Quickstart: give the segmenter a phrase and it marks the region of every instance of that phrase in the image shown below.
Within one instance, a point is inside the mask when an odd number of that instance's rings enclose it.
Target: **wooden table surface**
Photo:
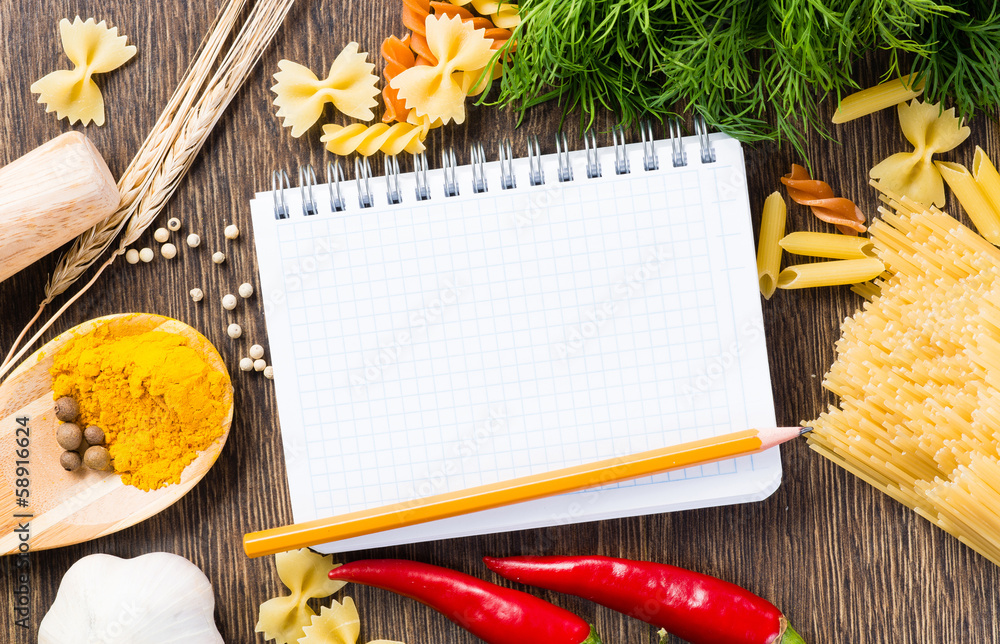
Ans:
[[[292,521],[272,382],[255,373],[243,374],[235,365],[251,343],[268,344],[259,298],[250,299],[237,317],[245,332],[239,341],[228,339],[219,298],[246,280],[258,284],[247,199],[269,185],[270,170],[308,162],[320,168],[328,158],[319,141],[319,124],[298,140],[279,126],[269,91],[278,60],[286,57],[323,72],[344,44],[355,39],[365,51],[376,52],[383,37],[403,33],[397,1],[299,0],[260,64],[224,116],[160,220],[175,216],[204,240],[196,252],[183,247],[177,260],[134,265],[119,260],[55,327],[59,331],[98,315],[127,311],[155,312],[188,322],[215,342],[231,369],[236,390],[236,416],[227,446],[211,472],[180,502],[144,523],[102,539],[31,556],[31,629],[15,628],[10,605],[15,575],[11,557],[1,560],[0,631],[12,642],[35,641],[35,628],[53,601],[62,575],[80,557],[97,552],[130,557],[159,550],[183,555],[198,565],[215,585],[217,622],[226,642],[263,642],[254,631],[258,604],[282,591],[271,557],[249,560],[240,549],[243,533]],[[485,576],[481,555],[594,553],[667,562],[718,576],[751,589],[781,607],[808,642],[1000,642],[996,612],[1000,571],[992,563],[887,497],[813,453],[802,440],[781,448],[785,479],[777,493],[759,503],[557,527],[353,553],[346,560],[373,555],[421,560]],[[213,19],[219,1],[135,2],[131,0],[0,0],[0,25],[6,26],[0,48],[0,163],[4,165],[70,127],[38,105],[28,86],[48,71],[67,66],[57,37],[57,20],[77,15],[109,20],[138,47],[139,55],[123,69],[97,79],[107,102],[107,124],[85,130],[119,175],[156,119]],[[834,400],[820,386],[843,318],[856,310],[861,300],[846,288],[778,293],[763,306],[778,424],[813,418]],[[886,155],[907,149],[892,110],[831,130],[839,143],[811,136],[809,148],[816,174],[873,215],[876,198],[866,182],[867,169]],[[471,643],[478,640],[417,603],[365,587],[351,588],[363,616],[362,642],[381,637],[409,642]],[[554,105],[532,110],[521,128],[514,130],[514,115],[491,107],[473,108],[466,124],[434,132],[429,141],[434,161],[446,146],[454,146],[461,162],[467,162],[470,141],[483,141],[488,152],[509,135],[519,156],[525,153],[528,136],[537,132],[544,152],[552,152],[560,115]],[[0,346],[5,350],[34,311],[56,253],[0,284]],[[762,145],[746,149],[751,205],[755,213],[797,156],[792,150]],[[595,623],[606,642],[655,642],[652,628],[581,600],[549,596]],[[975,144],[1000,154],[993,114],[975,118],[972,138],[949,158],[970,164]],[[800,206],[789,209],[789,228],[820,230],[822,225]],[[600,144],[610,144],[610,113],[596,122]],[[238,242],[226,244],[222,229],[233,221],[243,230]],[[861,82],[872,82],[878,70],[874,63],[858,69]],[[224,248],[229,259],[219,268],[208,259],[213,250]],[[205,290],[206,300],[195,305],[186,294],[195,285]],[[566,130],[573,147],[582,142],[575,121]],[[150,229],[139,245],[155,247]]]

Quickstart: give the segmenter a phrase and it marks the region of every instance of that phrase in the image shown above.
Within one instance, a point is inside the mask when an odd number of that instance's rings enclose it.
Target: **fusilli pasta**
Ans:
[[[283,126],[292,128],[292,137],[299,137],[321,117],[325,103],[332,102],[339,111],[351,117],[369,121],[375,116],[371,108],[377,106],[378,77],[373,74],[374,64],[367,61],[367,53],[358,51],[358,44],[353,42],[348,44],[334,60],[327,78],[319,80],[315,74],[306,67],[288,60],[278,61],[279,71],[274,76],[277,82],[271,89],[277,95],[273,102],[278,108],[277,116],[283,119]]]
[[[489,17],[494,24],[499,28],[514,28],[520,24],[519,8],[517,4],[495,0],[450,0],[454,5],[464,6],[471,3],[478,13]]]
[[[72,23],[65,18],[60,21],[59,26],[63,48],[67,56],[75,66],[73,70],[59,70],[50,73],[30,85],[30,92],[39,94],[38,102],[46,105],[46,112],[55,111],[58,119],[69,118],[71,125],[79,120],[84,126],[92,122],[99,126],[105,123],[104,101],[101,91],[91,78],[93,74],[110,72],[124,64],[136,54],[136,46],[127,45],[127,36],[118,36],[116,27],[108,28],[105,20],[98,23],[92,17],[84,23],[78,15]]]
[[[389,155],[396,155],[403,151],[413,154],[418,154],[424,151],[423,140],[428,130],[424,127],[407,123],[395,123],[391,125],[380,123],[369,126],[357,123],[345,127],[334,124],[324,125],[321,140],[331,153],[345,157],[355,151],[364,156],[370,156],[379,151]]]
[[[819,219],[835,225],[842,233],[853,235],[865,231],[865,216],[853,202],[845,198],[836,197],[831,187],[824,182],[812,179],[805,168],[797,164],[792,164],[792,172],[780,179],[787,188],[789,197],[799,204],[809,206]]]
[[[381,54],[385,62],[383,73],[384,84],[382,92],[385,108],[382,120],[387,123],[394,121],[405,122],[409,111],[405,106],[405,102],[398,97],[398,91],[390,87],[391,80],[400,73],[416,64],[415,56],[409,46],[410,36],[408,35],[401,40],[395,36],[391,36],[383,41],[381,48]]]

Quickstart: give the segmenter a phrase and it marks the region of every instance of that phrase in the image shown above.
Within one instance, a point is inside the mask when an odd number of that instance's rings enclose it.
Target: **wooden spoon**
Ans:
[[[0,554],[12,554],[19,550],[21,532],[15,532],[21,523],[30,522],[29,543],[31,551],[68,545],[108,535],[140,522],[176,502],[204,476],[215,461],[227,439],[233,415],[233,392],[225,366],[215,347],[196,330],[179,321],[153,314],[120,314],[90,320],[56,337],[27,359],[0,385],[0,444],[3,450],[0,464]],[[189,346],[198,351],[209,366],[226,375],[227,385],[224,402],[228,409],[221,436],[183,470],[180,482],[151,491],[144,491],[122,483],[120,475],[112,472],[98,472],[82,467],[74,472],[67,472],[58,464],[62,449],[54,439],[58,421],[54,415],[52,381],[49,370],[60,347],[72,338],[84,335],[105,324],[127,334],[156,330],[178,334],[186,338]],[[17,448],[16,438],[23,437],[17,418],[26,418],[29,429],[30,451],[27,476],[18,473],[15,452]],[[18,507],[18,478],[29,480],[28,507]]]

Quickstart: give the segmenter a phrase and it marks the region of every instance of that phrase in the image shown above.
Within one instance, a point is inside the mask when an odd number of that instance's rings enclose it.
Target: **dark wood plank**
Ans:
[[[317,126],[300,139],[292,139],[275,118],[269,90],[278,59],[287,57],[322,71],[352,38],[368,51],[376,51],[383,36],[403,33],[396,2],[354,3],[320,0],[298,3],[260,65],[236,99],[165,212],[202,236],[201,249],[147,265],[115,264],[86,298],[69,310],[55,329],[59,331],[94,316],[121,311],[148,311],[176,317],[195,326],[215,342],[233,370],[237,411],[228,447],[206,479],[178,504],[144,523],[104,539],[32,556],[32,623],[36,625],[51,604],[64,571],[81,556],[101,552],[130,557],[161,549],[183,555],[201,567],[216,587],[218,625],[228,642],[264,641],[254,633],[258,604],[281,590],[271,558],[248,560],[241,552],[242,533],[292,520],[272,386],[261,375],[239,373],[235,364],[252,342],[267,343],[259,298],[227,315],[218,299],[244,281],[258,282],[247,199],[267,187],[269,170],[325,163]],[[574,525],[386,549],[376,553],[438,563],[485,577],[481,555],[593,553],[660,560],[714,574],[752,589],[782,607],[808,642],[983,642],[1000,640],[995,614],[1000,574],[994,565],[928,523],[797,443],[782,449],[786,481],[770,499],[756,504]],[[139,56],[125,68],[98,80],[108,100],[108,124],[87,130],[117,175],[123,170],[164,105],[212,20],[218,2],[135,3],[127,0],[5,0],[0,3],[0,23],[9,27],[0,45],[0,121],[6,134],[0,145],[0,163],[7,163],[68,128],[37,105],[28,85],[43,74],[67,63],[58,44],[56,22],[76,14],[109,19],[139,47]],[[840,321],[856,309],[860,300],[845,288],[779,293],[764,306],[778,420],[785,425],[813,417],[834,401],[819,385],[832,359]],[[812,136],[809,145],[816,175],[873,214],[877,203],[866,179],[867,167],[906,146],[891,110],[832,130],[839,143]],[[491,157],[499,140],[510,135],[519,154],[524,154],[528,137],[537,132],[544,152],[553,152],[559,112],[550,105],[533,110],[518,130],[512,114],[488,107],[472,108],[468,123],[435,133],[430,143],[435,165],[444,147],[453,146],[464,163],[471,141],[483,141]],[[353,588],[364,619],[363,637],[471,643],[477,640],[419,605],[366,588]],[[31,314],[57,257],[53,255],[0,284],[0,347],[7,347]],[[755,213],[797,156],[791,151],[763,145],[747,150],[751,202]],[[577,599],[548,596],[598,624],[607,641],[654,642],[651,628]],[[976,143],[997,153],[997,124],[982,116],[974,122],[973,138],[949,158],[969,163]],[[34,632],[14,628],[7,594],[0,612],[0,630],[13,642],[35,641]],[[823,229],[804,208],[790,208],[791,228]],[[16,576],[10,559],[0,560],[0,577],[11,590]],[[232,221],[244,231],[237,243],[226,243],[221,230]],[[224,332],[230,318],[242,323],[244,336],[234,343]],[[608,144],[612,114],[598,119],[599,139]],[[229,259],[220,269],[208,260],[215,249],[225,249]],[[205,290],[206,300],[194,305],[186,294],[195,285]],[[862,83],[877,78],[877,64],[858,69]],[[571,145],[580,145],[579,131],[568,129]],[[140,245],[154,245],[148,233]]]

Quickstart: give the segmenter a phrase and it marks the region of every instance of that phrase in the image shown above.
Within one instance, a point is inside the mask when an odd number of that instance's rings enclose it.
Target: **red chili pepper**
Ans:
[[[663,564],[595,556],[579,557],[527,557],[483,558],[491,570],[508,579],[585,598],[664,629],[693,644],[805,644],[773,604],[736,585],[710,576]]]
[[[600,644],[600,638],[583,619],[546,601],[523,592],[502,587],[456,571],[423,563],[392,559],[355,561],[335,568],[329,572],[330,579],[348,581],[381,588],[412,598],[440,612],[449,619],[491,644]]]

